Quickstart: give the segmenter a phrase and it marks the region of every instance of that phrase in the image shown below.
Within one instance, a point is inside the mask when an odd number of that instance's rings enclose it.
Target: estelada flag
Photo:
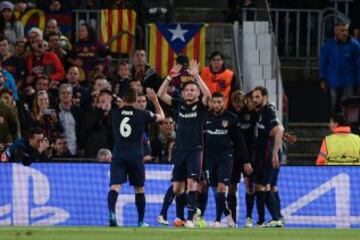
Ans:
[[[149,24],[150,31],[149,32],[149,64],[155,67],[157,73],[164,77],[166,76],[173,65],[178,54],[186,55],[189,59],[194,59],[200,62],[200,67],[205,66],[205,46],[206,28],[205,24],[183,24],[179,23],[175,24],[165,24],[157,23],[155,24]]]
[[[136,11],[129,9],[102,9],[101,12],[101,28],[100,41],[105,44],[106,44],[112,41],[109,47],[111,52],[118,53],[123,53],[130,54],[132,50],[134,42],[136,22]]]

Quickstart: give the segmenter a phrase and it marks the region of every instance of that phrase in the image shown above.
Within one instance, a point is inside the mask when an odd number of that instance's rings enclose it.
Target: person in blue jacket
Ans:
[[[324,43],[320,52],[320,63],[319,72],[321,84],[321,88],[324,90],[328,90],[331,98],[331,108],[332,112],[342,112],[341,102],[347,98],[356,94],[355,90],[358,91],[360,86],[360,45],[358,41],[349,36],[349,25],[342,22],[340,22],[335,25],[335,38]]]
[[[13,98],[15,101],[19,100],[17,90],[16,84],[14,78],[11,73],[4,69],[0,69],[0,74],[1,72],[4,78],[5,78],[3,84],[4,87],[12,90],[13,94]]]

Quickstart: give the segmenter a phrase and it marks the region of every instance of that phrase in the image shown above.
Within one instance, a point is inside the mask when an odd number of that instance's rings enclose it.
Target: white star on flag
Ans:
[[[181,41],[185,42],[184,34],[189,31],[187,30],[183,30],[180,25],[181,24],[177,24],[177,25],[176,29],[171,29],[167,30],[169,31],[173,34],[171,40],[172,41],[173,41],[179,38]]]

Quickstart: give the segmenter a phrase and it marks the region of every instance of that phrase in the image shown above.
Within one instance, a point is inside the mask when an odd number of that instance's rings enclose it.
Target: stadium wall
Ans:
[[[109,187],[109,165],[93,163],[40,163],[27,167],[18,164],[2,163],[0,167],[0,225],[29,225],[33,226],[46,225],[75,226],[106,226],[108,217],[107,210],[107,194]],[[282,201],[282,211],[286,219],[286,226],[294,227],[360,228],[360,167],[323,167],[309,166],[305,167],[283,166],[280,171],[279,182],[279,191]],[[157,227],[156,218],[160,211],[163,196],[170,184],[171,165],[146,165],[146,206],[145,221]],[[137,217],[132,186],[125,185],[122,190],[117,203],[118,224],[126,226],[136,226]],[[245,212],[244,196],[245,190],[242,182],[238,194],[240,201],[238,209],[238,218],[240,227],[244,224]],[[215,219],[215,206],[212,192],[210,189],[208,206],[205,216],[206,220],[211,221]],[[168,218],[171,222],[175,216],[175,209],[174,205],[169,208]],[[255,207],[253,221],[257,219]]]

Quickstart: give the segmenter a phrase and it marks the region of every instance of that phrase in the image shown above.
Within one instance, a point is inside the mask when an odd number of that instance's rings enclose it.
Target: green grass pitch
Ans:
[[[267,229],[211,229],[209,228],[195,229],[154,228],[123,228],[93,227],[0,227],[0,239],[3,240],[118,240],[120,239],[133,240],[213,240],[217,239],[222,240],[266,240],[270,239],[283,240],[345,240],[360,240],[360,229]]]

